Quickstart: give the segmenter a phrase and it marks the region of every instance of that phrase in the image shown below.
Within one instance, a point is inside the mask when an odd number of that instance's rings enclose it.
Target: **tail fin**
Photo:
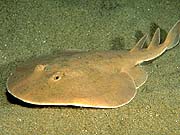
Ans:
[[[164,43],[162,44],[167,45],[167,49],[170,49],[174,47],[179,43],[180,37],[180,19],[172,28],[169,32]]]

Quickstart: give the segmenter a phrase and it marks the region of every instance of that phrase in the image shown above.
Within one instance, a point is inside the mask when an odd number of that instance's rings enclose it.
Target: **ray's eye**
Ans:
[[[64,75],[65,77],[65,73],[61,72],[59,72],[55,73],[52,77],[52,80],[55,81],[61,80]]]
[[[54,80],[59,80],[61,77],[58,75],[57,74],[54,78]]]

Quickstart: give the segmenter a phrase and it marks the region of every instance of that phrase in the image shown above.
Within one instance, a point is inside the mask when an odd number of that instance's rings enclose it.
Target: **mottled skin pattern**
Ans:
[[[17,67],[15,71],[10,76],[7,83],[8,92],[17,98],[25,102],[33,104],[42,105],[70,105],[87,107],[104,108],[115,108],[123,105],[128,103],[135,97],[137,90],[147,79],[147,73],[137,65],[145,61],[151,60],[159,56],[164,52],[169,49],[170,49],[178,44],[180,37],[180,21],[178,21],[172,28],[169,32],[164,43],[160,44],[160,31],[158,28],[156,31],[151,42],[147,48],[143,48],[144,42],[146,41],[147,35],[143,36],[135,46],[135,47],[128,52],[112,51],[107,51],[93,52],[89,51],[85,52],[81,52],[69,51],[58,54],[31,60]]]

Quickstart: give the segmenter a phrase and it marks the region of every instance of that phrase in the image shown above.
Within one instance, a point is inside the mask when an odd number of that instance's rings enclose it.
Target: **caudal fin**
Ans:
[[[180,37],[180,19],[172,28],[169,32],[166,38],[166,39],[163,44],[167,46],[167,49],[170,49],[174,47],[179,43]]]

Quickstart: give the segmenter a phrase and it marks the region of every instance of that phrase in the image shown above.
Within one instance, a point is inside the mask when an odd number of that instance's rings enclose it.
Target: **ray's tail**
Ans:
[[[160,42],[160,29],[158,28],[154,34],[152,40],[147,48],[143,48],[145,42],[147,38],[147,35],[144,35],[138,42],[133,49],[130,50],[130,52],[133,56],[134,54],[136,64],[143,63],[141,62],[151,60],[159,56],[164,52],[167,50],[172,48],[179,44],[180,36],[180,19],[171,29],[168,34],[165,40],[161,45]]]

